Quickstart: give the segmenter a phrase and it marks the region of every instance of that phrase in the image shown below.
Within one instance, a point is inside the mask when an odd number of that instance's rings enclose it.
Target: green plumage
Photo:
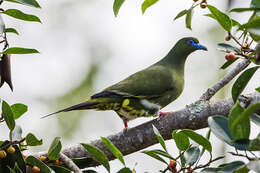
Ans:
[[[73,110],[85,109],[108,110],[114,110],[122,118],[125,123],[130,120],[134,119],[138,117],[157,116],[160,109],[164,107],[179,97],[183,90],[184,84],[184,67],[187,56],[196,50],[201,49],[206,50],[206,47],[199,44],[197,38],[187,37],[179,40],[171,50],[163,59],[147,68],[135,73],[123,80],[105,89],[99,93],[93,95],[90,99],[85,102],[59,111],[54,113],[65,112]],[[53,114],[49,114],[48,116]]]

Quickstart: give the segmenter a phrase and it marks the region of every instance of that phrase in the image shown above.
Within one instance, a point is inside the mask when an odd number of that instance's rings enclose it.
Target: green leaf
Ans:
[[[167,165],[169,164],[162,158],[156,154],[152,151],[143,151],[141,152],[149,156],[154,158],[155,159],[160,161],[166,164]]]
[[[234,140],[243,139],[247,139],[249,138],[250,130],[250,122],[249,118],[245,119],[246,120],[238,124],[239,125],[235,127],[237,128],[232,128],[232,126],[235,120],[244,112],[244,108],[240,106],[239,102],[237,102],[233,107],[230,112],[229,114],[228,123],[229,127],[232,137]]]
[[[19,118],[26,112],[27,112],[28,108],[26,105],[19,103],[15,104],[14,103],[11,107],[13,113],[14,119],[18,119]]]
[[[213,6],[209,5],[207,5],[207,7],[214,16],[215,18],[218,22],[223,28],[224,29],[228,32],[230,32],[232,28],[232,22],[229,16],[219,10]]]
[[[9,48],[2,53],[5,54],[26,54],[39,53],[39,51],[35,49],[26,48],[16,47],[13,47]]]
[[[250,68],[244,71],[238,78],[235,82],[232,87],[232,94],[233,102],[235,103],[240,94],[241,94],[251,78],[259,67],[260,66],[257,66]]]
[[[260,8],[250,7],[252,8],[234,8],[229,11],[231,12],[242,12],[255,11],[260,11]]]
[[[153,125],[152,124],[153,130],[154,132],[157,138],[157,139],[165,151],[167,152],[167,151],[164,139],[163,138],[156,127]]]
[[[231,19],[232,23],[232,26],[236,26],[240,27],[241,25],[239,22],[233,19]],[[212,14],[206,14],[203,16],[206,16],[216,20],[215,16]]]
[[[254,160],[250,161],[247,165],[247,167],[251,170],[256,172],[260,172],[260,160]]]
[[[4,0],[7,1],[17,3],[30,6],[38,8],[41,8],[37,1],[35,0]]]
[[[178,134],[177,131],[178,130],[174,130],[172,134],[172,137],[174,140],[178,149],[183,151],[187,149],[190,145],[189,139],[188,136],[183,133],[179,132]]]
[[[120,169],[117,173],[133,173],[130,169],[125,167],[125,168]]]
[[[146,9],[155,4],[158,0],[144,0],[144,2],[142,4],[142,13],[144,14],[146,10]]]
[[[195,142],[202,146],[203,147],[208,151],[211,153],[212,152],[212,148],[211,144],[208,139],[207,139],[201,135],[199,134],[198,134],[192,130],[188,129],[185,129],[180,132],[178,133],[184,133],[186,135]]]
[[[26,21],[37,22],[41,23],[41,21],[37,16],[29,14],[26,14],[19,10],[15,9],[10,9],[6,10],[2,13],[5,14],[14,18]]]
[[[0,35],[2,35],[6,29],[5,28],[5,24],[1,14],[0,15]]]
[[[240,49],[229,44],[223,43],[218,43],[218,45],[220,48],[224,48],[224,50],[231,50],[237,52],[241,52]]]
[[[234,146],[236,150],[243,150],[241,151],[249,150],[249,146],[250,140],[248,139],[237,139],[239,140],[234,140],[233,145]]]
[[[184,152],[184,158],[186,165],[192,166],[199,158],[200,154],[200,150],[199,147],[197,147],[193,146],[195,147],[190,147],[189,149]]]
[[[251,116],[250,114],[250,120],[256,124],[258,126],[260,126],[260,116],[256,114],[252,114]]]
[[[91,145],[82,143],[80,144],[90,153],[92,157],[106,168],[109,173],[110,171],[110,167],[109,162],[107,157],[104,153],[104,152],[97,148]]]
[[[211,130],[209,129],[206,135],[206,139],[210,140],[209,139],[211,134]],[[203,147],[201,153],[200,152],[200,157],[203,155],[206,149]]]
[[[62,148],[62,146],[60,140],[61,138],[60,137],[56,137],[52,142],[52,143],[48,151],[48,155],[47,153],[49,159],[51,160],[55,160],[59,159],[59,154]]]
[[[125,0],[114,0],[113,9],[115,17],[117,17],[120,7],[121,7]]]
[[[223,70],[230,66],[232,64],[237,60],[240,58],[235,58],[235,59],[228,61],[227,61],[219,68],[222,69],[223,69]]]
[[[250,140],[248,150],[251,151],[259,151],[260,149],[260,132],[257,137],[258,138],[256,138],[252,140]]]
[[[182,11],[178,13],[174,19],[175,20],[185,15],[186,13],[187,15],[188,10],[184,9],[186,10],[182,10]]]
[[[254,90],[258,91],[260,94],[260,87],[259,87]]]
[[[11,131],[10,132],[10,137],[11,141],[20,141],[22,138],[22,130],[21,126],[20,126],[16,124],[15,128]]]
[[[224,166],[221,170],[220,172],[223,173],[229,173],[234,172],[244,167],[245,165],[245,163],[241,161],[236,161],[229,163]]]
[[[93,170],[84,170],[83,173],[99,173]]]
[[[8,169],[9,169],[10,173],[15,173],[15,172],[11,167],[10,169],[9,165],[7,165]]]
[[[235,132],[235,130],[239,130],[237,133],[241,133],[240,131],[243,131],[238,128],[249,128],[249,133],[250,131],[250,124],[249,122],[249,127],[245,127],[245,123],[243,123],[249,121],[249,116],[251,115],[260,108],[260,102],[258,103],[249,105],[247,109],[245,110],[240,114],[239,115],[236,119],[232,121],[231,128],[230,130],[233,137],[232,130],[234,134]],[[236,133],[235,135],[234,139],[240,139],[237,137],[240,137],[241,134],[240,134],[236,136]],[[250,135],[245,133],[244,135],[245,135],[244,137],[246,137],[248,135],[247,139],[249,136]],[[242,124],[244,125],[241,125]],[[244,136],[241,136],[242,137]]]
[[[187,28],[191,30],[192,28],[191,27],[191,23],[193,11],[193,8],[192,8],[188,10],[186,16],[185,21],[186,25],[186,29]]]
[[[19,34],[16,29],[12,28],[6,28],[5,31],[7,33],[14,33],[18,35],[19,35]]]
[[[223,168],[216,168],[210,167],[212,168],[203,168],[205,169],[201,170],[201,173],[218,173],[218,171],[219,171]]]
[[[26,172],[26,166],[25,161],[19,148],[17,145],[13,145],[13,146],[15,149],[15,153],[13,154],[13,158],[16,162],[20,169],[23,173]]]
[[[228,123],[228,119],[226,117],[222,116],[212,116],[214,117],[209,117],[208,120],[209,127],[211,130],[215,135],[217,137],[222,140],[228,144],[232,146],[232,138],[229,130]]]
[[[104,137],[101,137],[101,139],[103,143],[106,147],[107,148],[111,151],[114,156],[119,159],[122,164],[125,165],[125,164],[122,153],[120,152],[118,148],[116,148],[112,142],[108,139]]]
[[[253,7],[260,8],[260,1],[258,0],[251,0],[251,2],[250,6]]]
[[[2,102],[2,114],[5,121],[8,127],[11,131],[15,128],[15,121],[13,116],[13,112],[12,112],[11,108],[7,102],[3,101]]]
[[[172,160],[177,160],[174,158],[166,152],[162,150],[154,149],[156,150],[150,150],[149,153],[151,153],[162,156],[168,158]]]
[[[26,159],[26,163],[32,166],[36,166],[40,168],[41,172],[46,173],[51,173],[51,171],[49,167],[44,163],[38,159],[33,156],[28,156]]]
[[[259,36],[260,34],[260,18],[255,18],[257,19],[253,19],[251,20],[247,23],[241,26],[241,28],[243,28],[247,29],[247,31],[251,33]]]
[[[72,161],[81,169],[83,169],[89,167],[90,165],[93,161],[93,159],[91,158],[72,158]]]
[[[55,165],[51,165],[50,167],[53,171],[54,170],[55,173],[70,173],[72,172],[68,169],[64,167]]]
[[[34,134],[30,133],[26,135],[26,144],[29,146],[35,146],[42,145],[43,141],[42,143],[42,139],[40,140],[36,138]]]

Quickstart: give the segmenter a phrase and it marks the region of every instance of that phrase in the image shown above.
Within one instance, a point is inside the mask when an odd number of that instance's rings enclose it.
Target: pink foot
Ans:
[[[157,122],[158,121],[164,117],[172,114],[172,112],[159,112],[159,117],[157,118]]]
[[[127,121],[123,121],[124,123],[124,131],[127,131],[128,129],[128,125]]]

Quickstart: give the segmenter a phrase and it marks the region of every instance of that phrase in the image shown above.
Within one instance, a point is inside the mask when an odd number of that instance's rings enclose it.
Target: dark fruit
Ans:
[[[36,166],[33,166],[32,168],[32,172],[35,173],[40,173],[40,168]]]
[[[227,61],[231,61],[235,59],[235,54],[232,52],[228,53],[227,53],[225,57],[225,58]]]
[[[232,38],[228,35],[228,36],[225,37],[225,40],[228,41]]]
[[[13,146],[9,146],[7,150],[8,153],[10,154],[14,154],[15,152],[15,148]]]
[[[0,159],[5,158],[7,155],[5,151],[4,150],[0,150]]]
[[[200,7],[203,9],[206,8],[206,3],[202,2],[204,3],[200,3]]]

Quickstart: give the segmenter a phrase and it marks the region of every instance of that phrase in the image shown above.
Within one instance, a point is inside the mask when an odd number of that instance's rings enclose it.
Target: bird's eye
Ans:
[[[187,40],[187,44],[191,45],[192,47],[194,45],[194,41],[193,40],[189,40],[188,42]]]

